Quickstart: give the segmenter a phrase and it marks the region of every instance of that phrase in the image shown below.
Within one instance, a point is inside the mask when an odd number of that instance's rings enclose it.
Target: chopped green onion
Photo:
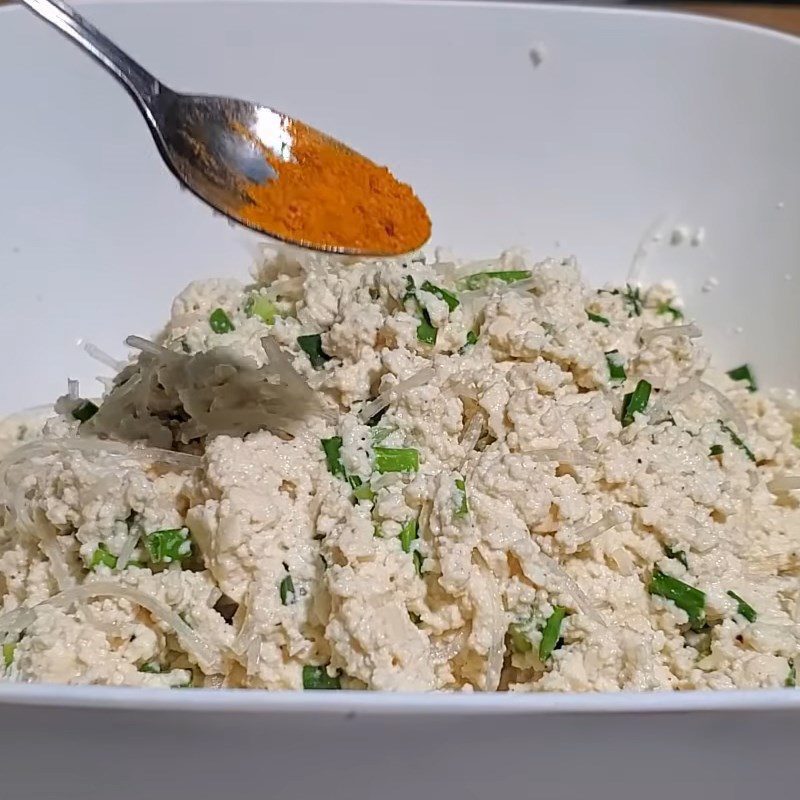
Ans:
[[[728,590],[727,595],[737,601],[737,612],[749,622],[754,623],[757,618],[757,613],[753,607],[751,606],[737,594],[735,592]]]
[[[112,569],[116,567],[118,559],[117,557],[109,552],[106,544],[101,542],[93,553],[90,564],[91,569],[95,569],[101,564]]]
[[[456,512],[455,512],[457,516],[466,516],[469,512],[469,508],[465,482],[465,480],[458,478],[455,481],[455,485],[460,497]]]
[[[623,401],[621,421],[624,428],[634,422],[634,414],[639,413],[643,413],[647,406],[650,397],[652,386],[647,380],[640,380],[632,393],[626,394]]]
[[[399,537],[402,550],[407,553],[411,552],[411,548],[412,542],[418,538],[418,523],[416,518],[412,518],[401,529]]]
[[[82,400],[80,404],[73,409],[71,413],[73,418],[82,423],[87,421],[93,417],[99,410],[99,407],[93,402],[89,400]]]
[[[692,628],[697,631],[704,625],[706,617],[705,610],[705,593],[656,569],[647,588],[650,594],[660,596],[672,601],[688,615]]]
[[[359,476],[348,476],[341,458],[342,437],[335,436],[327,439],[320,440],[325,455],[328,471],[335,476],[347,480],[353,490],[353,496],[358,500],[370,500],[374,499],[374,493],[369,484],[364,484]]]
[[[394,472],[413,472],[419,470],[419,454],[417,450],[412,448],[398,448],[374,447],[376,470],[381,473]]]
[[[606,326],[610,326],[610,321],[606,317],[587,310],[586,313],[589,320],[598,323],[600,323]]]
[[[418,304],[415,293],[415,283],[413,277],[407,274],[406,279],[406,291],[402,299],[402,303],[411,302],[418,306]]]
[[[249,298],[245,307],[245,313],[249,316],[257,316],[268,325],[273,325],[277,316],[279,316],[278,310],[274,303],[267,297],[261,294],[253,294]]]
[[[191,554],[191,544],[187,528],[158,530],[145,536],[145,544],[152,563],[169,563],[175,561],[179,562]]]
[[[755,392],[757,388],[757,385],[748,364],[744,364],[727,372],[727,374],[733,381],[745,381],[750,392]]]
[[[358,476],[350,476],[348,480],[353,490],[353,496],[358,500],[364,500],[373,501],[375,494],[369,483],[363,483]]]
[[[478,340],[478,333],[472,330],[467,332],[465,346],[475,345]]]
[[[403,298],[403,303],[410,302],[413,304],[420,315],[420,322],[417,328],[417,336],[418,340],[431,345],[435,345],[437,339],[438,331],[433,325],[426,309],[421,306],[416,296],[414,280],[411,276],[406,276],[406,293]]]
[[[664,547],[664,552],[667,557],[671,559],[676,560],[688,569],[688,562],[686,552],[683,550],[674,550],[666,544]]]
[[[159,674],[162,672],[162,668],[160,664],[153,661],[149,661],[140,666],[138,670],[139,672],[153,674]]]
[[[300,348],[307,354],[314,369],[320,369],[325,363],[332,359],[322,349],[321,334],[310,334],[297,337],[297,342]]]
[[[560,635],[560,630],[562,622],[567,613],[567,608],[560,606],[555,606],[553,612],[547,620],[542,632],[542,637],[539,646],[539,659],[543,662],[548,659],[557,645]]]
[[[505,271],[489,271],[476,273],[465,277],[458,282],[459,288],[470,290],[476,290],[484,288],[492,280],[497,280],[508,284],[527,279],[532,276],[531,270],[507,270]]]
[[[419,550],[415,549],[412,553],[412,558],[415,570],[418,576],[422,577],[422,572],[423,558],[422,554]]]
[[[417,328],[417,337],[419,341],[431,345],[435,345],[438,334],[438,329],[434,327],[426,310],[422,310],[422,318]]]
[[[339,675],[331,676],[325,666],[318,666],[304,665],[302,671],[303,688],[306,690],[337,690],[341,688]]]
[[[525,623],[512,623],[509,627],[508,631],[510,636],[512,649],[519,654],[524,654],[533,651],[533,645],[525,633]]]
[[[724,453],[724,449],[722,445],[718,444],[715,444],[710,447],[709,456],[719,456]]]
[[[216,308],[211,314],[209,318],[209,323],[214,333],[221,334],[231,332],[235,330],[234,326],[226,312],[221,308]]]
[[[744,451],[748,458],[750,460],[755,463],[756,461],[755,455],[739,436],[735,432],[732,428],[721,420],[718,421],[721,427],[730,437],[734,444]]]
[[[670,301],[662,301],[657,305],[656,313],[660,315],[671,315],[673,322],[684,318],[683,312],[678,308],[670,304]]]
[[[372,445],[378,445],[385,439],[394,432],[394,428],[374,428],[372,434]]]
[[[628,312],[629,316],[640,316],[642,312],[644,300],[642,299],[640,288],[627,285],[623,293],[623,297],[625,302],[628,307]]]
[[[14,643],[7,643],[2,645],[2,653],[3,657],[4,665],[7,668],[12,664],[15,652],[16,646],[18,646]]]
[[[627,377],[624,366],[624,362],[618,350],[613,350],[605,353],[606,360],[608,365],[610,380],[616,382],[624,382]]]
[[[459,306],[459,301],[454,294],[442,288],[436,286],[425,280],[420,289],[434,295],[447,304],[449,311],[452,311]]]
[[[333,475],[346,480],[346,471],[341,459],[341,450],[343,439],[338,436],[326,439],[322,439],[321,443],[326,459],[328,471]]]
[[[282,580],[279,587],[279,593],[282,605],[286,606],[295,602],[295,591],[292,576],[287,574]]]
[[[788,661],[789,669],[787,677],[785,681],[785,688],[795,688],[797,684],[797,680],[796,665],[794,659],[790,658]]]

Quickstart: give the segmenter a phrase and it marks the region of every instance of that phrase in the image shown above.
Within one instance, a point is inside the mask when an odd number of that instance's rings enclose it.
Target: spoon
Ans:
[[[177,93],[161,83],[65,3],[58,0],[20,0],[26,6],[88,52],[124,86],[144,115],[163,160],[182,184],[212,208],[240,224],[290,244],[347,255],[398,255],[420,248],[430,236],[430,224],[424,207],[409,187],[396,180],[389,171],[328,136],[293,118],[267,107],[237,99]],[[316,165],[316,170],[304,169],[306,164]]]

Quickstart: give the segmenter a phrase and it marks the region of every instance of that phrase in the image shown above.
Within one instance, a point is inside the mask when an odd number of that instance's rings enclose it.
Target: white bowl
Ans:
[[[753,363],[762,384],[800,386],[800,269],[800,92],[800,40],[744,26],[662,13],[494,3],[159,3],[86,6],[86,15],[173,87],[259,99],[311,122],[390,165],[417,188],[435,219],[434,240],[466,255],[489,255],[511,244],[527,245],[537,254],[575,253],[591,281],[626,280],[636,251],[643,280],[675,279],[723,364]],[[553,800],[583,796],[674,800],[676,789],[708,799],[776,795],[799,778],[800,692],[590,696],[385,696],[356,693],[296,694],[175,692],[1,685],[0,796],[11,798],[217,798],[221,795],[342,799],[473,798],[509,794]],[[135,107],[107,76],[50,29],[19,8],[0,8],[0,88],[4,120],[0,138],[0,253],[6,278],[0,301],[4,379],[0,412],[38,404],[63,392],[67,375],[89,382],[98,370],[75,345],[82,337],[120,356],[125,335],[152,331],[166,317],[171,296],[193,277],[246,274],[256,240],[220,221],[178,186],[162,165]],[[672,229],[704,230],[703,244],[670,243]]]

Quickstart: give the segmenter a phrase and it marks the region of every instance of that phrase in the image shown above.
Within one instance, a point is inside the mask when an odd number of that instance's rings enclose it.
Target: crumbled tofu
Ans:
[[[44,426],[0,429],[6,454],[0,463],[0,624],[7,680],[171,686],[195,685],[296,689],[304,687],[304,667],[321,666],[345,688],[412,690],[604,691],[784,686],[800,650],[800,506],[792,478],[800,473],[796,404],[754,390],[715,368],[670,286],[589,289],[572,258],[534,263],[511,251],[492,262],[436,261],[338,262],[330,257],[273,255],[260,266],[255,286],[224,280],[193,283],[180,295],[158,344],[180,358],[222,347],[261,366],[270,361],[262,342],[268,334],[321,402],[296,431],[258,429],[181,441],[182,457],[140,443],[107,442],[83,435],[78,421],[56,416]],[[223,308],[234,329],[214,333],[208,316]],[[318,334],[321,353],[312,359],[297,337]],[[651,396],[631,411],[629,394],[646,383]],[[161,435],[171,415],[184,424],[186,410],[161,408]],[[252,311],[254,296],[270,311],[265,318]]]

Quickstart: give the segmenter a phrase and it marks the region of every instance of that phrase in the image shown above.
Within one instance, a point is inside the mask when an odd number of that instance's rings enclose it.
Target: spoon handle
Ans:
[[[86,51],[118,79],[140,106],[151,123],[154,102],[165,89],[154,76],[149,73],[67,4],[57,0],[20,0],[20,2]]]

